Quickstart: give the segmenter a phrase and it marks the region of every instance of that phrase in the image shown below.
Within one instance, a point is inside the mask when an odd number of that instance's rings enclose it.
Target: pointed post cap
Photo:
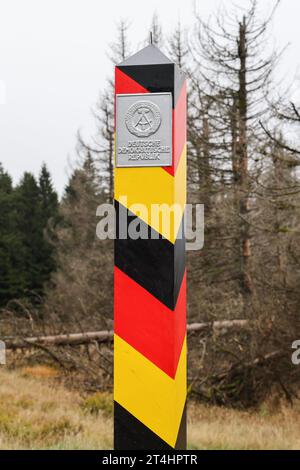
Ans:
[[[153,44],[149,44],[149,45],[139,51],[123,61],[117,65],[122,66],[150,65],[173,64],[173,62],[159,50],[159,48]]]

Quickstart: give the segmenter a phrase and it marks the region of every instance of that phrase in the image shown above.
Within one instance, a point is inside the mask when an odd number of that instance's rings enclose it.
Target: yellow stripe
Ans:
[[[114,399],[134,416],[172,447],[175,447],[176,442],[186,399],[186,339],[183,345],[175,379],[171,378],[119,337],[115,334],[114,339],[115,368]]]
[[[173,243],[175,243],[185,207],[186,201],[186,145],[185,145],[177,168],[176,175],[172,176],[162,168],[158,167],[126,168],[115,168],[115,198],[119,203],[124,205],[147,224]],[[155,220],[151,217],[151,204],[161,205],[165,204],[171,207],[175,204],[178,210],[171,212],[170,223],[170,230],[166,229],[165,222],[160,217]],[[141,211],[136,207],[131,207],[138,204],[145,205],[145,211]]]

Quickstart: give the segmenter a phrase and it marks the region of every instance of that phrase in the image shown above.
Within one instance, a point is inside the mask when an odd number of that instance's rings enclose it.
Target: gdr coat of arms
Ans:
[[[156,132],[159,128],[161,124],[161,114],[160,110],[158,106],[152,102],[148,101],[138,101],[131,106],[128,110],[125,117],[125,123],[127,128],[130,133],[138,137],[148,137]]]

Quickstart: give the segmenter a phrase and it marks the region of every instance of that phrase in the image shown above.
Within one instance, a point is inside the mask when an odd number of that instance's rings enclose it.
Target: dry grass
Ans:
[[[34,365],[36,366],[28,367],[23,367],[21,370],[21,374],[24,376],[45,378],[56,377],[59,375],[59,371],[56,368],[45,365]]]
[[[111,395],[99,392],[84,398],[77,393],[57,385],[53,378],[55,372],[44,366],[17,371],[9,371],[4,368],[0,369],[0,449],[112,449],[112,400]],[[190,404],[188,427],[189,449],[300,449],[300,407],[292,409],[286,405],[265,404],[258,412],[245,412],[194,404]]]
[[[110,449],[112,445],[112,418],[107,416],[107,409],[102,413],[100,408],[96,415],[83,407],[84,401],[77,393],[69,391],[49,380],[49,374],[43,374],[38,377],[29,377],[28,370],[25,376],[24,371],[18,372],[10,372],[0,368],[0,449]]]
[[[292,408],[286,404],[278,404],[275,409],[271,404],[266,403],[257,411],[249,412],[225,409],[225,408],[191,405],[189,409],[189,422],[188,431],[189,447],[193,449],[248,450],[300,450],[300,413],[299,406]]]

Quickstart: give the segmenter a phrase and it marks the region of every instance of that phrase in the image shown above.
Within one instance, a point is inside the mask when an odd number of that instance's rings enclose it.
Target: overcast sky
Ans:
[[[117,20],[121,18],[128,19],[131,24],[130,38],[134,51],[147,35],[153,11],[158,12],[166,35],[180,19],[183,26],[190,26],[193,22],[193,0],[0,0],[0,161],[17,182],[25,170],[38,174],[42,162],[46,162],[52,174],[56,188],[61,193],[67,181],[70,165],[75,159],[76,132],[80,128],[87,137],[94,129],[91,111],[108,76],[112,74],[112,66],[107,56],[108,44],[114,40]],[[272,27],[272,33],[279,47],[291,42],[280,69],[290,78],[297,73],[300,63],[300,0],[283,0]],[[197,8],[204,19],[214,12],[220,3],[229,4],[231,0],[195,0]],[[276,0],[259,0],[262,11],[273,6]],[[248,0],[235,0],[235,4],[246,5]]]

